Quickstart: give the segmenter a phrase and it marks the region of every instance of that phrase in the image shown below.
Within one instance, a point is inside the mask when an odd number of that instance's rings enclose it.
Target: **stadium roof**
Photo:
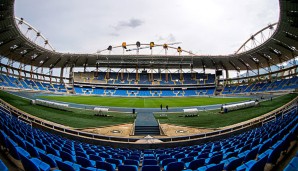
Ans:
[[[224,55],[220,56],[176,55],[119,55],[97,54],[88,54],[62,53],[49,50],[34,43],[24,36],[21,32],[15,20],[14,11],[14,0],[1,0],[0,21],[0,55],[4,56],[12,60],[20,62],[29,65],[33,65],[39,67],[57,68],[73,66],[78,67],[85,67],[83,66],[93,67],[97,66],[104,67],[134,68],[137,66],[140,68],[175,68],[186,67],[215,69],[234,70],[249,70],[277,65],[294,58],[297,56],[298,38],[298,0],[279,0],[280,6],[280,17],[276,29],[271,38],[261,45],[248,51],[238,54]]]

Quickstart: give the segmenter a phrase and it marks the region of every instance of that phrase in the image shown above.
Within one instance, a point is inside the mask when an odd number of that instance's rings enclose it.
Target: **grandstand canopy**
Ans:
[[[175,68],[186,67],[216,69],[233,70],[249,70],[267,67],[277,65],[294,58],[297,56],[298,36],[298,17],[298,0],[279,0],[280,6],[280,16],[276,30],[271,37],[263,44],[243,53],[218,56],[200,56],[191,54],[183,55],[120,55],[98,54],[88,54],[62,53],[47,49],[36,44],[26,38],[20,30],[15,20],[14,11],[14,5],[15,1],[7,0],[2,0],[0,4],[1,5],[0,16],[0,55],[4,56],[12,60],[20,62],[29,65],[40,67],[58,68],[71,66],[80,67],[86,66],[90,67],[94,67],[98,65],[102,67],[133,68],[137,67],[142,68]]]

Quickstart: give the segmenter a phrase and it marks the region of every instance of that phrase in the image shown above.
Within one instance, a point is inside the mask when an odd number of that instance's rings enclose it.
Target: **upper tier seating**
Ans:
[[[193,89],[189,89],[181,90],[183,89],[178,90],[162,89],[151,89],[153,90],[147,89],[140,89],[142,90],[134,89],[123,89],[117,88],[119,89],[105,88],[101,88],[95,87],[97,88],[87,87],[81,87],[75,86],[75,90],[76,94],[92,95],[113,96],[139,96],[143,97],[145,96],[149,97],[154,96],[200,96],[210,96],[214,95],[215,89],[216,88],[207,88]]]
[[[292,90],[298,88],[298,77],[293,77],[289,79],[278,80],[271,82],[267,81],[265,82],[261,82],[253,83],[249,85],[238,85],[240,86],[234,85],[226,85],[222,91],[221,94],[233,94],[248,93],[267,92],[274,92],[279,91]]]
[[[43,82],[25,79],[18,79],[14,77],[9,76],[2,74],[0,74],[0,86],[8,87],[13,88],[19,89],[34,90],[48,91],[55,92],[63,92],[63,93],[67,92],[67,91],[64,84],[51,84],[47,82]]]
[[[79,72],[74,74],[74,81],[78,83],[85,83],[108,84],[128,84],[133,85],[135,84],[142,85],[196,85],[215,84],[215,74],[191,73],[183,73],[181,78],[180,73],[138,73],[136,76],[136,73],[108,72],[110,73],[104,72],[97,72],[99,73],[94,72],[84,73]]]

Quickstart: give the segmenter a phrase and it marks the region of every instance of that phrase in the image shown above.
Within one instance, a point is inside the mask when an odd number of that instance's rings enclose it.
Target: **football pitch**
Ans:
[[[0,90],[0,98],[14,106],[26,112],[43,119],[75,128],[97,127],[104,126],[128,123],[133,123],[134,119],[131,114],[121,113],[110,113],[108,114],[114,117],[95,117],[93,111],[78,109],[73,109],[66,111],[50,108],[44,106],[34,105],[31,104],[30,100],[22,98],[6,92]],[[230,112],[224,115],[219,113],[219,109],[211,111],[203,111],[199,113],[199,117],[178,117],[183,113],[176,113],[168,114],[167,117],[162,117],[158,114],[155,115],[156,119],[159,119],[160,123],[164,123],[177,125],[197,127],[216,128],[226,126],[248,120],[258,116],[262,115],[275,109],[283,105],[293,99],[298,95],[296,94],[287,94],[287,95],[276,98],[271,101],[260,102],[261,105],[254,108],[249,108]],[[216,99],[214,98],[205,98],[207,103],[207,99]],[[160,103],[157,103],[159,108]],[[201,103],[206,104],[205,101]],[[181,99],[179,98],[172,98],[175,99]],[[191,100],[196,98],[190,98]],[[203,97],[198,99],[204,99]],[[67,98],[68,96],[64,96]]]
[[[165,107],[167,105],[170,107],[180,107],[197,106],[201,106],[218,104],[222,104],[242,101],[249,100],[249,98],[226,98],[204,97],[174,97],[170,98],[166,97],[167,98],[153,97],[113,97],[91,96],[41,96],[40,98],[51,100],[81,104],[91,105],[104,106],[122,107],[143,108],[159,108],[161,104]]]

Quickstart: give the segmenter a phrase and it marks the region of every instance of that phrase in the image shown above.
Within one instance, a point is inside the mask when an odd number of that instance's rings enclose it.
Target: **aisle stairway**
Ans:
[[[135,124],[135,131],[134,135],[160,135],[160,131],[158,123],[155,118],[153,114],[154,113],[138,113],[137,116]]]

